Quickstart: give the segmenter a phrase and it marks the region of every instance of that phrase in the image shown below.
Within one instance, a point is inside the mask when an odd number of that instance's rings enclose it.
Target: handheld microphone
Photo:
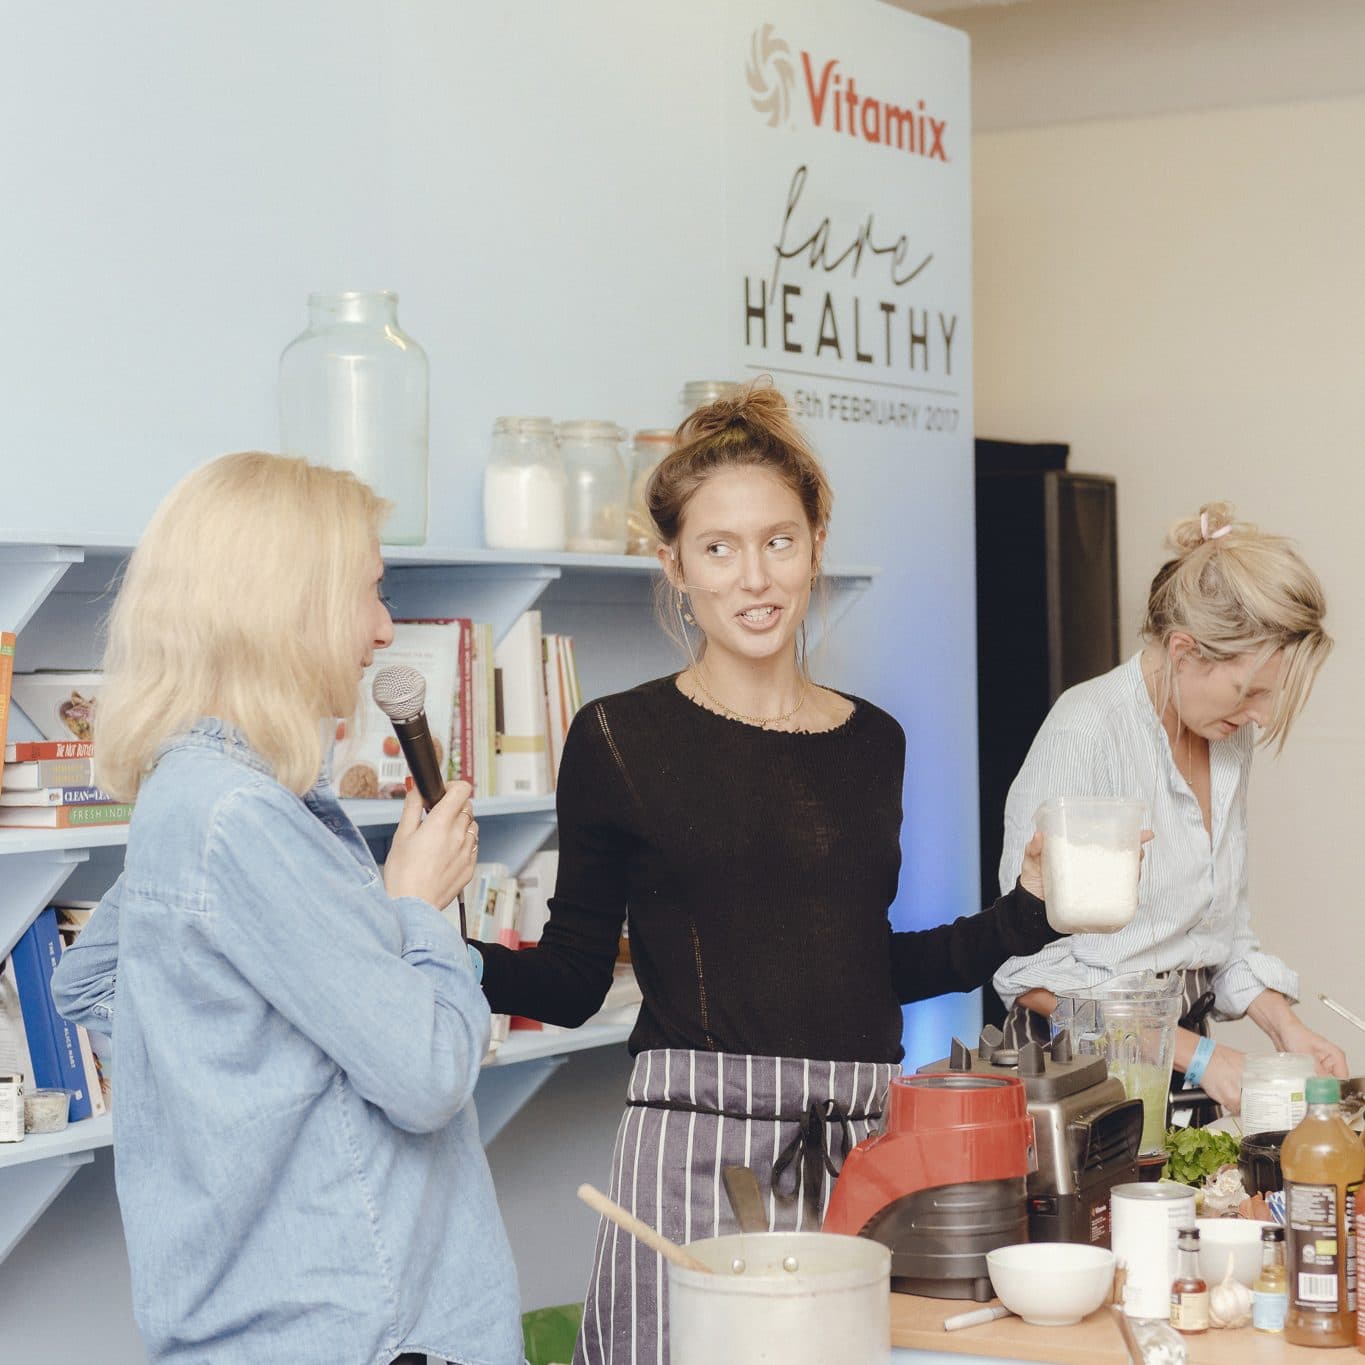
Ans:
[[[426,810],[430,810],[445,796],[445,786],[441,776],[436,751],[424,712],[426,684],[421,672],[407,665],[390,665],[378,670],[373,680],[372,693],[375,703],[390,720]]]
[[[426,810],[430,811],[446,794],[434,744],[424,711],[426,684],[419,670],[406,665],[389,665],[377,671],[372,683],[372,696],[377,706],[389,718]],[[465,908],[462,895],[457,898],[461,936],[468,942]]]

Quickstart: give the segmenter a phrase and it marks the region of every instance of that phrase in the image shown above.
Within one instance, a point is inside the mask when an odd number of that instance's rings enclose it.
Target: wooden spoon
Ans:
[[[712,1268],[691,1254],[683,1247],[666,1238],[589,1184],[584,1183],[577,1188],[577,1196],[596,1211],[679,1267],[708,1274],[715,1273]]]
[[[722,1178],[732,1209],[743,1233],[750,1234],[765,1234],[769,1231],[767,1213],[755,1173],[750,1167],[730,1166],[723,1169]]]

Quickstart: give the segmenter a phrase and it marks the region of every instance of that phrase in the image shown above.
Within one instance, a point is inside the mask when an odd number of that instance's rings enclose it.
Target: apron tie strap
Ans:
[[[787,1203],[802,1195],[807,1205],[818,1214],[824,1173],[836,1178],[853,1144],[849,1114],[838,1102],[831,1099],[811,1103],[798,1120],[798,1130],[779,1154],[772,1167],[771,1182],[775,1196]],[[837,1166],[828,1144],[827,1125],[839,1124],[839,1160]],[[791,1171],[791,1189],[784,1192],[781,1181]]]

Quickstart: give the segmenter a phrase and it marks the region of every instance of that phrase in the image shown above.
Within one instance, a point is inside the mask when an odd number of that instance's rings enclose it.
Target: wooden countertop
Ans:
[[[1074,1326],[1059,1328],[1033,1326],[1016,1317],[1006,1317],[978,1326],[946,1333],[941,1326],[945,1318],[988,1305],[959,1300],[942,1300],[892,1293],[892,1345],[899,1347],[973,1356],[990,1356],[1060,1365],[1130,1365],[1130,1357],[1110,1310],[1106,1306]],[[1190,1365],[1322,1365],[1334,1355],[1328,1350],[1290,1345],[1281,1337],[1265,1335],[1249,1328],[1217,1330],[1185,1338]],[[1359,1357],[1340,1355],[1341,1365]]]

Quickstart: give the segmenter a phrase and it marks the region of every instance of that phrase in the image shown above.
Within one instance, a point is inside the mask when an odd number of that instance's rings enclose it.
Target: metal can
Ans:
[[[1180,1227],[1195,1227],[1195,1196],[1193,1188],[1176,1182],[1164,1181],[1153,1183],[1132,1183],[1115,1186],[1111,1192],[1112,1249],[1117,1260],[1126,1266],[1123,1308],[1128,1317],[1147,1319],[1169,1318],[1171,1285],[1175,1275],[1177,1232]]]

